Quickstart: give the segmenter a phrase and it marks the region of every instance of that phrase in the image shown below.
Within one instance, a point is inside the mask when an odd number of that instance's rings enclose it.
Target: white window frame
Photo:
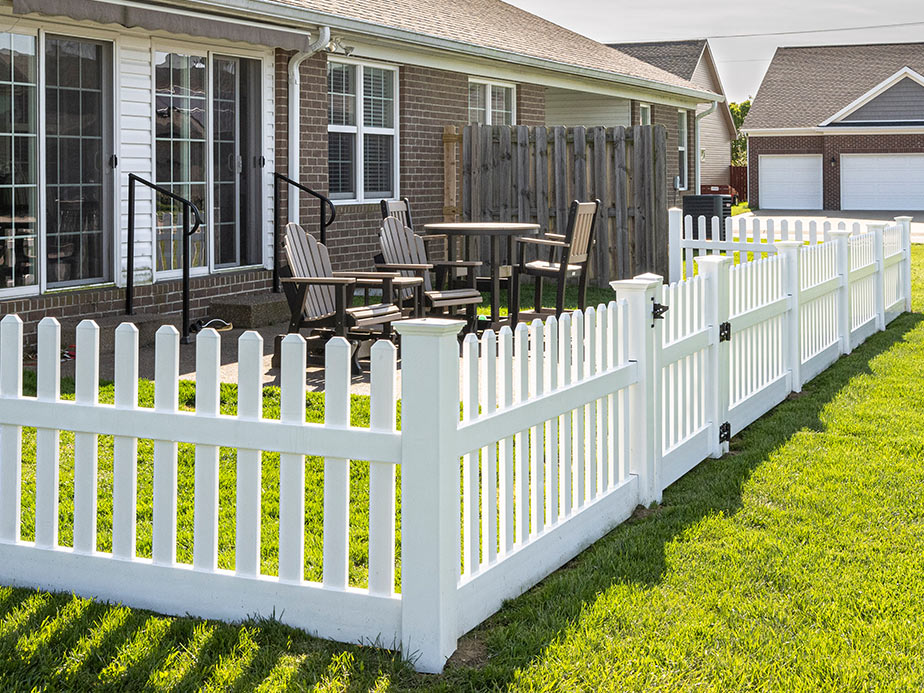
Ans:
[[[651,105],[647,103],[639,103],[639,125],[651,125]],[[646,119],[643,114],[647,113],[647,122],[645,122]]]
[[[511,125],[517,125],[517,92],[515,83],[506,82],[473,77],[469,77],[469,88],[473,83],[479,86],[484,90],[485,102],[485,125],[493,125],[490,92],[491,87],[496,87],[511,89]],[[470,105],[468,105],[466,110],[470,110]]]
[[[678,113],[682,120],[682,127],[678,124],[678,157],[683,165],[683,174],[682,178],[678,174],[678,183],[677,190],[684,191],[688,189],[689,177],[688,142],[688,112],[684,109],[678,109]]]
[[[356,125],[352,126],[327,124],[327,132],[351,133],[355,134],[354,153],[355,158],[354,175],[354,187],[356,194],[355,198],[332,199],[333,205],[345,205],[363,203],[378,203],[382,197],[366,198],[364,186],[364,135],[390,135],[393,139],[393,193],[389,200],[400,200],[400,174],[399,71],[398,66],[385,63],[329,56],[328,63],[344,64],[356,66]],[[363,95],[364,67],[387,70],[393,73],[393,124],[392,128],[368,127],[364,125],[364,115],[365,101]]]

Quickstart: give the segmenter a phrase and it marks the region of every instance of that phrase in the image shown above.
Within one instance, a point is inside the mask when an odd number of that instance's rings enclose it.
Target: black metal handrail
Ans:
[[[281,184],[284,183],[310,195],[319,200],[319,220],[320,242],[326,245],[326,230],[334,221],[336,217],[336,208],[330,199],[326,196],[313,190],[281,173],[274,172],[274,241],[273,264],[273,291],[277,293],[281,292],[281,286],[279,274],[279,264],[280,240],[282,236],[280,219],[281,193]],[[329,219],[326,213],[329,209],[330,215]]]
[[[139,183],[183,205],[183,266],[182,333],[182,343],[187,344],[191,342],[190,333],[191,324],[189,314],[190,251],[189,240],[199,229],[203,223],[200,211],[191,201],[176,194],[133,173],[128,173],[128,239],[126,299],[126,314],[133,315],[134,270],[135,194],[135,184]],[[195,223],[191,226],[190,213],[195,219]]]

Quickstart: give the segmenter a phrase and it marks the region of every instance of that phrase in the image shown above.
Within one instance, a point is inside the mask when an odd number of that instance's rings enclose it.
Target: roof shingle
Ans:
[[[444,39],[574,66],[645,79],[674,87],[697,89],[688,80],[581,35],[499,0],[343,0],[280,0],[285,3],[314,11]]]
[[[691,40],[615,43],[608,43],[609,46],[643,61],[656,66],[686,80],[691,80],[706,43],[706,39],[695,39]]]
[[[744,123],[743,129],[788,128],[814,127],[839,111],[903,68],[908,67],[918,72],[924,72],[924,43],[903,43],[800,47],[782,47],[777,49]]]

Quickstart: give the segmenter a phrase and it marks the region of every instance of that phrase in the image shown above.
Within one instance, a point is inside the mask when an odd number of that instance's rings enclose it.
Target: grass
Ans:
[[[731,212],[732,216],[747,213],[751,211],[747,201],[743,201],[733,206]]]
[[[642,511],[528,593],[510,603],[461,641],[465,658],[451,664],[442,676],[418,675],[387,650],[324,642],[270,620],[235,625],[155,615],[144,611],[22,589],[0,588],[0,690],[500,690],[760,690],[803,691],[920,690],[924,685],[924,567],[924,409],[919,405],[924,373],[924,320],[912,313],[903,316],[734,439],[731,455],[706,462],[665,491],[663,505]],[[924,247],[914,247],[914,308],[924,307]],[[363,400],[354,400],[354,421],[363,421]],[[308,399],[315,417],[320,401]],[[188,388],[180,401],[191,402]],[[362,583],[361,570],[350,577]]]

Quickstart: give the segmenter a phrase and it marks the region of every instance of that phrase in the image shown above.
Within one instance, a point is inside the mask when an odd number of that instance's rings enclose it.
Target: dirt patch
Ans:
[[[459,667],[479,669],[484,666],[489,658],[489,653],[487,648],[478,635],[474,634],[469,634],[461,638],[458,642],[457,648],[455,652],[447,661],[447,667]]]
[[[630,518],[631,521],[639,521],[644,520],[658,513],[660,506],[656,506],[651,508],[642,505],[638,505],[633,512]]]

